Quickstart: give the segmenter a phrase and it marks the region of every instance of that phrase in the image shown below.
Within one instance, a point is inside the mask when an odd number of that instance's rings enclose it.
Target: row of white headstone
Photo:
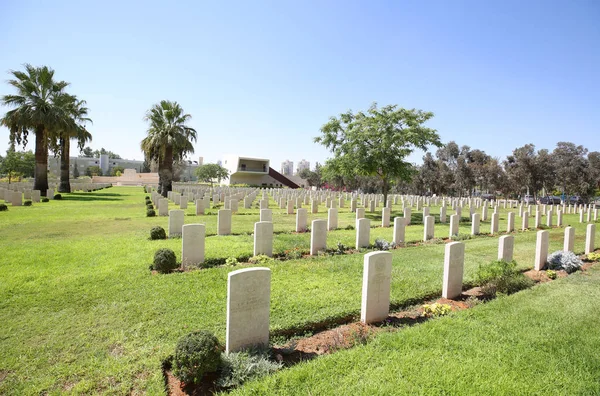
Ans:
[[[271,273],[270,269],[258,267],[232,271],[228,275],[226,349],[228,353],[252,346],[269,344],[269,325]],[[391,289],[392,253],[377,251],[364,255],[361,309],[360,317],[362,322],[367,323],[379,322],[385,320],[389,314]],[[444,267],[442,287],[442,298],[452,299],[461,295],[463,286],[465,244],[461,242],[452,242],[445,245]],[[542,270],[546,264],[548,253],[548,231],[542,230],[537,235],[534,270]],[[499,238],[498,253],[498,260],[512,261],[514,244],[514,236],[507,235]],[[595,224],[588,224],[585,248],[586,255],[594,250]],[[574,228],[566,227],[564,239],[564,251],[573,251]]]

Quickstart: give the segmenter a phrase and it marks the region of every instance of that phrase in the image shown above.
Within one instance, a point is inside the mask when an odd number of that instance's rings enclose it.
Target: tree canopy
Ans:
[[[208,163],[200,166],[195,170],[196,175],[200,181],[203,181],[211,184],[211,188],[216,179],[219,184],[223,180],[229,179],[229,171],[225,168],[217,164]]]
[[[383,193],[386,200],[391,182],[395,179],[410,180],[414,170],[413,165],[407,161],[407,157],[416,149],[426,150],[430,145],[440,146],[441,142],[436,130],[422,125],[433,117],[433,113],[420,110],[400,108],[396,105],[390,105],[379,108],[374,103],[366,112],[360,111],[356,113],[350,111],[331,118],[321,129],[322,135],[313,140],[332,151],[333,156],[326,165],[333,168],[343,176],[350,176],[361,175],[378,177],[381,181]]]

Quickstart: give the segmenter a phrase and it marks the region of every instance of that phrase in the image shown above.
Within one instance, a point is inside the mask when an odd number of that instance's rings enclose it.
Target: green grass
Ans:
[[[600,268],[596,267],[584,274],[580,273],[552,283],[539,285],[531,289],[460,312],[397,332],[378,335],[368,344],[303,363],[269,377],[247,383],[232,394],[325,395],[351,394],[356,395],[390,394],[511,395],[600,395],[600,332],[598,325],[600,314]]]
[[[154,225],[168,226],[166,217],[146,218],[142,188],[115,188],[92,193],[64,194],[64,200],[35,204],[31,207],[9,207],[8,212],[0,212],[0,318],[0,394],[105,393],[109,394],[138,393],[160,394],[164,392],[160,362],[172,352],[179,337],[195,329],[209,329],[224,341],[227,273],[238,268],[222,267],[171,275],[152,275],[148,269],[155,250],[164,247],[172,248],[181,259],[181,239],[149,241],[149,231]],[[301,330],[321,322],[339,320],[359,313],[360,305],[363,254],[269,262],[266,266],[272,269],[271,331],[276,332]],[[441,292],[444,245],[433,244],[393,250],[392,306],[399,307]],[[257,209],[242,209],[233,218],[233,236],[216,237],[216,209],[210,209],[206,216],[196,216],[191,204],[186,211],[185,224],[199,222],[207,225],[206,258],[252,255],[252,229],[259,216]],[[275,252],[281,252],[296,247],[308,251],[310,235],[290,233],[295,227],[295,215],[288,215],[271,201],[275,226]],[[481,237],[466,241],[465,281],[472,281],[479,264],[497,259],[497,237]],[[532,267],[536,232],[516,232],[515,257],[521,268]],[[333,247],[338,241],[354,247],[355,230],[339,230],[328,233],[328,245]],[[582,252],[586,226],[578,224],[578,215],[566,215],[565,224],[572,222],[576,229],[576,250]],[[355,224],[348,203],[340,212],[339,227]],[[371,228],[371,243],[377,237],[392,240],[392,228]],[[407,227],[407,240],[419,241],[423,236],[422,224]],[[562,229],[553,229],[551,233],[551,252],[562,247]],[[436,225],[436,236],[448,236],[448,225]],[[325,208],[321,205],[318,213],[309,218],[326,218]],[[393,207],[392,216],[401,216],[401,205]],[[470,233],[470,224],[463,223],[460,232]],[[501,211],[501,228],[505,227],[506,211]],[[381,220],[376,214],[367,214],[375,223]],[[482,232],[490,231],[488,222],[482,224]],[[420,215],[412,214],[416,223]]]

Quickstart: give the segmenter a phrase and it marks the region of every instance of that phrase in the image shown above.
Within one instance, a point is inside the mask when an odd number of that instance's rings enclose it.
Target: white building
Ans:
[[[229,179],[221,182],[228,185],[237,184],[245,184],[250,186],[265,187],[280,187],[301,188],[305,186],[298,184],[289,177],[283,175],[271,168],[269,159],[232,155],[226,155],[222,161],[222,166],[229,171]]]
[[[310,162],[305,160],[306,159],[302,159],[298,164],[297,173],[298,174],[303,170],[310,170]]]
[[[293,162],[288,160],[285,161],[281,163],[281,169],[280,173],[284,175],[285,176],[292,176],[293,174]]]

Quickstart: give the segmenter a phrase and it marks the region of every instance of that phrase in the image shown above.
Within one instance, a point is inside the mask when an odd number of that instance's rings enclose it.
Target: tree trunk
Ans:
[[[34,190],[38,190],[41,192],[41,196],[46,196],[48,187],[48,171],[47,173],[48,165],[48,150],[45,131],[45,127],[42,125],[38,125],[35,130],[35,160],[34,183]]]
[[[161,193],[165,198],[170,190],[172,192],[173,167],[173,150],[172,146],[168,146],[165,151],[165,155],[162,162],[162,166],[159,165],[159,178],[162,182],[162,189]]]
[[[387,199],[389,188],[388,182],[386,177],[384,176],[382,176],[382,186],[383,196],[384,194],[383,201],[385,207],[387,204]]]
[[[60,183],[58,188],[58,192],[63,193],[71,193],[69,178],[69,165],[70,157],[69,159],[70,151],[70,140],[67,138],[61,138],[60,141],[61,158],[60,161]]]

